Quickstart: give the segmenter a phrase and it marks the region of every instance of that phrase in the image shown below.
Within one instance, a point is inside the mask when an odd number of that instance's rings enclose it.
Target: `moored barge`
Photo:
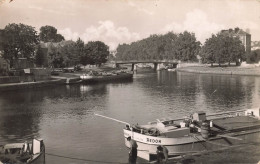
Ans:
[[[124,80],[128,80],[133,78],[133,74],[131,73],[125,72],[121,72],[119,73],[104,73],[100,75],[96,75],[84,74],[80,76],[80,79],[84,82],[90,82],[88,83],[95,82],[104,82],[113,81]]]
[[[260,142],[260,108],[256,109],[240,110],[241,111],[228,112],[213,114],[206,116],[206,112],[198,112],[188,117],[181,119],[174,119],[168,118],[158,119],[154,122],[150,122],[145,125],[132,125],[128,124],[123,130],[124,132],[125,144],[128,148],[130,146],[127,140],[129,136],[138,143],[138,156],[149,161],[156,155],[157,145],[163,145],[169,150],[169,156],[183,155],[202,152],[203,151],[208,151],[220,149],[224,147],[229,147],[234,145],[245,144],[249,142]]]

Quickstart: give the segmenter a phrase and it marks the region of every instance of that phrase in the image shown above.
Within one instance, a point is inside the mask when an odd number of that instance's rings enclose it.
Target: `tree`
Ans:
[[[104,43],[100,41],[94,41],[96,42],[91,42],[89,43],[93,45],[93,49],[91,50],[93,50],[94,60],[95,64],[101,65],[101,64],[106,62],[108,58],[109,54],[109,47]]]
[[[61,53],[63,54],[64,58],[64,62],[67,67],[72,66],[77,66],[75,65],[79,64],[79,57],[76,53],[76,43],[72,41],[67,41],[68,43],[64,45],[61,49]]]
[[[55,38],[55,42],[60,42],[65,40],[65,38],[60,34],[56,34]]]
[[[200,52],[200,56],[202,57],[202,61],[205,63],[209,63],[213,64],[214,63],[218,63],[220,67],[220,64],[228,62],[229,64],[232,62],[236,62],[236,65],[238,65],[239,61],[245,59],[245,49],[241,41],[236,37],[234,37],[220,33],[216,35],[212,35],[212,37],[206,40],[206,41]]]
[[[253,51],[247,56],[247,62],[250,63],[258,63],[260,60],[260,49],[257,49]]]
[[[212,39],[209,40],[208,38],[205,42],[205,43],[200,52],[201,59],[203,63],[211,63],[211,65],[212,67],[214,62],[215,64],[215,58],[213,52],[214,46],[213,42],[214,44],[214,40],[216,36],[214,35],[212,35]]]
[[[76,54],[79,58],[84,54],[84,41],[83,41],[79,38],[78,38],[75,44],[75,48]]]
[[[0,47],[2,47],[3,51],[3,58],[4,58],[10,61],[10,65],[12,68],[13,60],[22,57],[28,58],[28,59],[32,57],[34,53],[36,45],[38,44],[38,36],[36,31],[34,27],[23,24],[17,24],[13,23],[7,25],[2,32],[4,42],[1,42],[2,45]]]
[[[87,63],[88,64],[95,64],[100,66],[101,64],[106,62],[108,58],[109,54],[109,47],[102,42],[100,41],[91,41],[86,44],[84,48],[84,54],[81,59],[81,61],[83,65]]]
[[[36,65],[40,66],[44,66],[43,65],[45,61],[44,53],[40,45],[41,44],[39,44],[36,49],[35,61]]]
[[[179,34],[176,41],[176,50],[177,56],[175,57],[179,60],[184,61],[195,61],[197,60],[197,56],[199,52],[201,43],[198,41],[197,41],[194,33],[190,33],[186,31],[184,32]]]
[[[47,57],[48,55],[48,65],[51,67],[55,68],[54,63],[55,58],[57,53],[57,50],[55,46],[51,43],[48,48]]]
[[[55,27],[46,25],[47,26],[42,26],[40,29],[40,40],[44,42],[59,42],[63,40],[64,40],[64,38],[61,34],[57,34],[57,29]]]

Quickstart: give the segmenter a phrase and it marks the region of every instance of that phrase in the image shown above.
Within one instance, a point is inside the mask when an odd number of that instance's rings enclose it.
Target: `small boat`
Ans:
[[[45,162],[45,147],[42,139],[33,139],[32,143],[25,142],[23,143],[13,143],[0,146],[0,164],[10,163],[32,164],[44,164]]]
[[[175,72],[177,70],[174,68],[168,68],[167,70],[171,72]]]
[[[85,74],[79,77],[84,81],[82,82],[102,82],[109,81],[122,80],[126,80],[131,79],[133,78],[133,74],[131,73],[126,72],[122,71],[123,72],[109,73],[102,73],[97,75],[93,75]]]
[[[94,76],[92,76],[88,74],[84,74],[80,76],[80,79],[85,80],[90,79]]]
[[[260,108],[255,109],[242,110],[211,114],[206,116],[206,112],[197,112],[188,117],[175,119],[167,118],[158,119],[145,125],[131,125],[125,122],[113,119],[126,125],[123,131],[126,146],[130,147],[127,137],[130,137],[137,142],[138,148],[138,156],[149,161],[155,157],[158,144],[166,147],[169,152],[169,156],[187,155],[188,154],[197,153],[210,150],[214,150],[235,145],[244,144],[248,142],[260,142]],[[106,117],[101,115],[97,116]]]

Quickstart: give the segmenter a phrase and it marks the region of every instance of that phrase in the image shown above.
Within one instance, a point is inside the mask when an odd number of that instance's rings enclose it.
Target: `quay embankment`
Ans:
[[[260,76],[260,67],[243,67],[239,66],[237,67],[233,66],[229,67],[219,67],[201,66],[187,66],[189,67],[185,67],[177,68],[177,71],[182,72],[196,73],[201,74],[214,74],[231,75],[239,75],[256,76]]]
[[[0,84],[0,91],[7,91],[14,90],[27,89],[36,88],[45,87],[49,86],[56,85],[64,84],[64,80],[60,79],[53,79],[55,80],[51,79],[53,80],[38,81],[34,82],[24,82],[14,83]]]
[[[106,66],[105,66],[98,68],[94,68],[84,69],[84,71],[70,73],[66,73],[60,72],[57,75],[53,76],[45,76],[48,78],[37,78],[37,80],[34,79],[34,76],[12,76],[0,77],[0,91],[4,91],[17,90],[26,89],[37,88],[53,86],[58,85],[63,85],[76,84],[81,82],[80,75],[81,75],[86,72],[93,71],[101,72],[105,71],[109,72],[110,71],[119,70],[114,68]]]

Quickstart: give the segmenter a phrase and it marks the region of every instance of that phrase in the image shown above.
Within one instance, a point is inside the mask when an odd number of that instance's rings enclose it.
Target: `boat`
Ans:
[[[244,144],[251,142],[260,142],[260,108],[256,108],[252,109],[233,111],[225,112],[206,115],[204,111],[197,112],[187,117],[174,119],[170,118],[162,118],[144,125],[133,125],[122,121],[118,121],[125,124],[123,131],[126,146],[130,147],[127,137],[130,137],[137,142],[138,148],[138,156],[147,160],[150,161],[156,157],[156,152],[158,145],[163,145],[169,150],[169,156],[178,156],[196,153],[230,147],[235,145]],[[98,115],[103,117],[102,115]]]
[[[133,73],[126,72],[124,71],[119,71],[121,72],[107,73],[100,73],[95,75],[93,74],[84,74],[80,76],[80,79],[84,82],[101,82],[110,81],[121,80],[125,80],[132,79],[133,77]]]
[[[42,139],[33,139],[31,143],[30,143],[26,141],[23,143],[14,143],[6,144],[2,146],[0,146],[0,164],[11,163],[31,164],[44,164],[45,162],[45,146]]]
[[[171,72],[175,72],[177,70],[174,68],[168,68],[167,70]]]

